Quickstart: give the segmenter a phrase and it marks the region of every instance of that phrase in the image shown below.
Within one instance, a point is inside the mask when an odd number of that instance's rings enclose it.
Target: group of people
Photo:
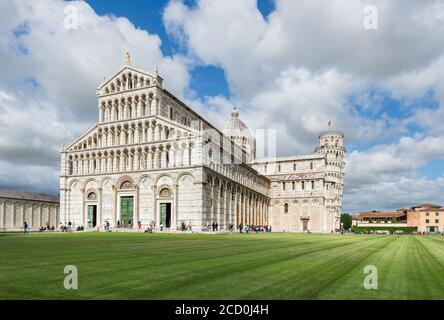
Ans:
[[[47,222],[46,226],[41,226],[39,229],[40,232],[47,231],[55,231],[55,226],[50,226],[49,222],[48,224]],[[25,221],[24,220],[23,226],[24,234],[30,233],[29,232],[29,230],[30,228],[27,222]]]
[[[271,226],[253,225],[246,224],[245,226],[241,223],[238,227],[241,233],[243,233],[244,229],[247,234],[251,231],[256,233],[261,232],[271,232]],[[78,226],[75,228],[73,223],[70,221],[64,224],[60,223],[59,229],[61,232],[76,231],[83,231],[85,230],[83,226]],[[183,231],[192,231],[192,223],[191,221],[187,224],[182,220],[180,230]],[[44,228],[43,226],[38,230],[43,231],[54,231],[55,227],[48,224]],[[151,224],[143,231],[146,233],[152,233],[155,228],[155,224]],[[216,221],[211,224],[212,231],[215,232],[219,230],[219,225]],[[109,221],[105,221],[104,226],[104,230],[107,232],[111,232],[111,229]],[[29,226],[25,220],[23,227],[25,234],[29,232]],[[235,226],[231,222],[227,227],[227,231],[233,232]],[[140,232],[142,228],[142,221],[138,221],[137,225]],[[206,227],[201,229],[204,231],[209,231],[209,223]],[[119,229],[120,221],[118,221],[117,226]],[[163,231],[163,226],[161,223],[161,231]]]
[[[252,225],[246,224],[245,226],[241,223],[239,226],[240,233],[243,233],[244,228],[245,230],[245,231],[248,235],[250,232],[251,231],[256,233],[263,232],[271,232],[271,226],[265,225],[266,226],[258,225]]]
[[[53,231],[55,230],[55,226],[51,226],[48,224],[45,226],[41,226],[39,229],[40,232],[47,231]]]
[[[188,225],[184,222],[186,221],[182,221],[181,223],[181,227],[180,230],[183,231],[192,231],[192,223],[193,222],[189,221]]]

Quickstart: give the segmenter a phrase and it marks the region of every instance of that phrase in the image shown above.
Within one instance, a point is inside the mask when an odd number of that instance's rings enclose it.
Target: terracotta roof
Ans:
[[[37,193],[25,192],[13,190],[5,189],[0,189],[0,198],[18,199],[23,200],[41,201],[44,202],[59,202],[59,197],[45,194]]]
[[[401,217],[406,215],[405,213],[401,212],[392,212],[394,211],[386,212],[375,211],[372,211],[368,212],[361,212],[354,215],[354,219],[371,218],[384,218]]]
[[[422,204],[421,204],[411,207],[412,209],[417,208],[440,208],[443,206],[437,205],[432,204],[424,203]]]

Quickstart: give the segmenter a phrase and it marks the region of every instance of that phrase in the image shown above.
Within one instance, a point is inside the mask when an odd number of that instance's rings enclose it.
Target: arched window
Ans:
[[[129,181],[126,181],[122,183],[120,188],[123,189],[131,189],[133,188],[133,184]]]
[[[312,170],[314,167],[313,162],[310,162],[310,169]]]
[[[289,207],[288,203],[285,203],[284,206],[284,213],[288,213],[289,209]]]
[[[97,200],[97,197],[95,193],[93,192],[92,192],[88,194],[87,199],[90,200]]]
[[[170,189],[166,188],[163,188],[160,192],[159,194],[161,196],[159,197],[168,198],[172,196],[171,190],[170,192]]]

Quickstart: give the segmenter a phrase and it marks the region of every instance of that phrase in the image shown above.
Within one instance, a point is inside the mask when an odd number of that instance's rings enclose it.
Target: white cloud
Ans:
[[[346,158],[346,184],[344,201],[346,210],[356,210],[364,208],[373,209],[381,206],[385,209],[395,209],[416,202],[444,202],[444,195],[438,191],[444,183],[444,177],[434,180],[419,176],[414,172],[417,168],[426,164],[433,159],[439,159],[444,160],[444,137],[418,137],[413,138],[403,137],[395,143],[386,145],[379,145],[364,151],[353,151]]]
[[[57,189],[57,175],[47,173],[59,170],[59,156],[57,150],[62,142],[69,143],[95,122],[98,116],[96,90],[104,75],[110,76],[123,64],[125,51],[131,52],[133,64],[152,71],[156,64],[165,79],[166,87],[180,96],[187,88],[189,78],[188,67],[183,57],[177,55],[170,57],[164,56],[160,49],[161,41],[158,36],[137,28],[127,19],[110,16],[98,16],[87,3],[82,1],[69,3],[59,0],[37,1],[0,1],[0,68],[2,72],[0,87],[1,134],[0,139],[0,183],[2,187],[17,186],[35,188],[40,177],[46,183],[41,185],[42,191],[49,185],[55,186],[50,191]],[[74,5],[78,10],[78,29],[65,29],[64,24],[65,14],[64,9],[67,4]],[[14,174],[17,181],[13,182]]]
[[[444,44],[441,39],[444,29],[444,5],[436,1],[411,1],[406,6],[404,1],[371,1],[378,9],[379,25],[377,30],[370,31],[363,28],[364,8],[369,1],[275,0],[276,9],[265,20],[260,14],[254,1],[199,0],[193,7],[187,7],[180,1],[170,1],[163,14],[166,29],[186,48],[194,61],[223,68],[233,96],[220,105],[237,105],[241,107],[241,116],[250,127],[270,127],[278,130],[278,153],[283,154],[307,153],[316,145],[318,132],[325,129],[327,122],[332,119],[333,128],[345,131],[347,147],[362,150],[352,152],[347,158],[347,172],[345,206],[364,209],[373,202],[378,205],[378,199],[383,199],[382,206],[395,203],[397,197],[404,200],[403,189],[392,186],[393,182],[420,179],[425,186],[433,181],[416,176],[416,169],[430,160],[443,157],[441,145],[444,140],[444,131],[440,124],[444,119],[444,80],[440,72],[444,67]],[[402,118],[383,108],[387,94],[412,111]],[[438,108],[423,107],[422,96],[432,93],[439,104]],[[419,202],[428,198],[427,190],[410,191]],[[411,131],[412,126],[424,129],[424,135],[418,135]],[[222,108],[214,110],[216,120],[223,111],[224,116],[229,114]],[[350,102],[350,96],[362,106],[360,111]],[[368,150],[362,148],[380,143]]]

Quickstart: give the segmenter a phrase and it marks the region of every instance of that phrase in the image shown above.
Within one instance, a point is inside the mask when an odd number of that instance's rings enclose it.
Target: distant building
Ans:
[[[442,206],[424,203],[413,207],[407,212],[408,218],[407,222],[408,226],[417,226],[420,232],[444,232],[444,209]]]
[[[424,203],[412,207],[408,209],[399,209],[395,211],[374,211],[360,212],[353,215],[353,225],[360,227],[394,227],[416,227],[417,231],[434,233],[439,232],[444,232],[444,208],[441,206],[432,204]]]
[[[6,229],[10,230],[22,228],[25,220],[32,229],[36,229],[48,225],[57,228],[58,224],[59,210],[59,197],[43,194],[17,191],[4,189],[0,189],[0,229]]]

